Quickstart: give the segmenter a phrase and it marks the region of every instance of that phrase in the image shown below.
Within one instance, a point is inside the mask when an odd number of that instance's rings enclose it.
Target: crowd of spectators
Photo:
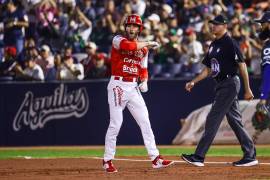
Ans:
[[[141,39],[158,41],[161,45],[160,49],[149,52],[149,72],[151,78],[162,77],[162,78],[191,77],[199,73],[202,68],[201,60],[208,47],[213,39],[208,21],[218,14],[225,14],[230,20],[229,27],[230,33],[237,41],[243,53],[251,75],[260,75],[260,49],[262,45],[255,32],[260,27],[252,21],[258,18],[266,11],[270,9],[270,0],[158,0],[154,1],[148,0],[0,0],[0,80],[39,80],[43,81],[60,80],[75,80],[105,78],[110,77],[110,52],[113,35],[124,32],[123,22],[128,14],[135,13],[139,14],[144,22],[144,28],[140,36]]]

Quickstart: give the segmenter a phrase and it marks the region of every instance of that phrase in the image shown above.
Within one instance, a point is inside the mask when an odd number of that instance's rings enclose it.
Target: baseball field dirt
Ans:
[[[205,167],[195,167],[183,162],[179,157],[173,156],[166,156],[167,159],[178,160],[175,164],[169,167],[162,169],[152,169],[151,164],[146,157],[121,157],[126,159],[130,159],[132,161],[124,160],[117,160],[113,162],[118,169],[118,173],[111,174],[105,173],[101,166],[101,159],[85,158],[79,158],[69,159],[65,158],[49,159],[12,159],[0,160],[0,179],[15,180],[71,180],[96,179],[101,180],[106,179],[129,180],[133,179],[148,180],[167,180],[180,179],[191,180],[201,179],[205,180],[214,179],[259,179],[270,179],[270,157],[258,157],[258,161],[263,164],[253,167],[233,167],[231,164],[222,162],[230,162],[240,159],[236,157],[210,157],[206,159],[206,162],[213,162],[205,164]]]

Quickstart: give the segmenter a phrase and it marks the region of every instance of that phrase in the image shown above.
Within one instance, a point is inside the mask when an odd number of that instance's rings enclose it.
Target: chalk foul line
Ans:
[[[114,161],[123,161],[138,162],[150,162],[151,160],[136,159],[120,158],[115,158]],[[222,162],[208,161],[203,163],[208,164],[223,164],[228,165],[233,163],[231,162]],[[186,163],[185,161],[177,160],[171,160],[174,161],[176,163]],[[88,157],[91,159],[98,159],[102,160],[104,158],[100,157]],[[270,163],[259,162],[259,165],[270,165]]]

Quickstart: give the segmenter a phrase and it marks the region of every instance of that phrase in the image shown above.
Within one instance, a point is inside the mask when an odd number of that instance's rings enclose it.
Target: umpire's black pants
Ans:
[[[238,76],[233,77],[229,78],[222,81],[217,84],[216,89],[214,102],[210,111],[207,117],[205,126],[205,130],[197,146],[195,153],[197,155],[204,158],[210,146],[211,145],[220,125],[223,118],[226,115],[229,124],[237,137],[237,138],[241,145],[242,150],[244,153],[244,158],[251,159],[255,159],[256,155],[256,152],[254,144],[252,140],[243,126],[242,122],[242,117],[239,108],[238,95],[240,88],[240,80]]]

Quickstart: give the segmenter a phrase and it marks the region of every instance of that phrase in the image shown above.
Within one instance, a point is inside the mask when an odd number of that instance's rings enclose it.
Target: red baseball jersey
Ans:
[[[148,73],[147,69],[148,59],[148,51],[147,47],[145,47],[139,50],[137,50],[137,41],[130,41],[124,37],[120,35],[118,35],[113,38],[112,44],[111,57],[111,65],[112,75],[133,78],[140,78],[141,80],[148,79]]]

